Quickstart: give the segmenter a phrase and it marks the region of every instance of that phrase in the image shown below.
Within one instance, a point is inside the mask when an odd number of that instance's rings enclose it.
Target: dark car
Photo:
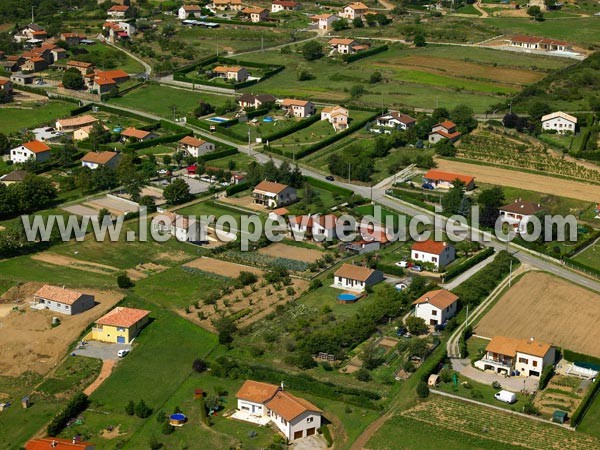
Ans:
[[[325,179],[329,181],[335,181],[335,178],[333,176],[329,175],[330,176],[326,176]]]
[[[442,323],[444,324],[438,324],[434,326],[435,331],[443,331],[446,327],[446,323]]]
[[[433,185],[430,183],[424,183],[422,186],[423,189],[429,190],[433,190],[435,189]]]

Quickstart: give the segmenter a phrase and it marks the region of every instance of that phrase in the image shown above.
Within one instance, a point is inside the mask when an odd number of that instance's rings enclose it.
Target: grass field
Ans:
[[[72,59],[94,62],[97,67],[101,70],[121,69],[130,74],[138,74],[144,72],[144,67],[138,62],[126,54],[103,43],[97,42],[97,45],[83,46],[75,47],[88,52],[88,54],[81,56],[73,56]],[[108,58],[116,62],[116,67],[104,67],[103,63]]]
[[[506,55],[502,52],[483,48],[470,48],[433,45],[418,49],[410,49],[395,44],[387,51],[345,66],[342,72],[337,61],[325,57],[309,63],[296,53],[283,55],[279,52],[269,51],[260,54],[244,56],[249,60],[255,57],[257,61],[273,64],[283,64],[287,68],[279,74],[250,89],[281,96],[296,96],[337,102],[350,100],[358,104],[379,107],[384,103],[389,107],[407,106],[411,107],[432,108],[436,105],[451,108],[460,103],[467,104],[478,112],[483,112],[491,105],[502,100],[505,95],[517,92],[522,86],[541,79],[547,70],[566,66],[569,61],[529,55]],[[298,81],[296,75],[298,67],[305,67],[315,78],[309,81]],[[366,92],[358,98],[350,99],[349,92],[351,87],[360,84],[365,85]],[[373,71],[380,71],[386,82],[369,85],[368,80]]]
[[[111,103],[155,114],[162,117],[172,118],[174,107],[178,116],[189,115],[201,101],[207,102],[214,106],[222,106],[228,97],[202,93],[197,93],[186,90],[150,84],[134,90],[126,94],[122,97],[111,99]]]
[[[575,257],[575,261],[579,262],[595,269],[600,270],[600,241],[596,241],[596,242],[581,253],[580,253]]]
[[[590,407],[586,413],[583,420],[580,424],[578,428],[579,431],[592,435],[600,439],[600,396],[596,395],[595,399]]]
[[[542,272],[534,272],[524,276],[508,291],[480,321],[474,329],[475,334],[491,338],[498,335],[524,339],[534,336],[537,340],[584,354],[600,357],[600,349],[596,343],[600,336],[594,323],[594,317],[600,313],[600,296],[588,290]],[[536,321],[531,321],[530,317],[536,317]]]
[[[77,106],[71,102],[52,101],[26,104],[23,108],[17,108],[9,107],[0,109],[0,116],[3,118],[0,121],[0,133],[7,134],[13,133],[26,128],[33,128],[44,125],[54,125],[57,118],[69,116],[70,111]]]

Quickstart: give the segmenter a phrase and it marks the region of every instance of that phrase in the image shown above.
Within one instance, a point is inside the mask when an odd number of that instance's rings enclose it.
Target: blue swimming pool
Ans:
[[[219,123],[227,122],[229,119],[221,117],[214,117],[206,119],[208,121]]]
[[[343,294],[339,294],[337,298],[339,301],[346,302],[354,302],[356,301],[361,297],[351,293],[341,293]]]
[[[263,122],[269,123],[274,121],[273,117],[269,116],[262,118]]]

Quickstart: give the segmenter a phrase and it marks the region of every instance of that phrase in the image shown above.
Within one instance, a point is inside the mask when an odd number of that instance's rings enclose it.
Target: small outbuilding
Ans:
[[[431,374],[428,379],[428,383],[427,383],[429,387],[436,387],[440,382],[440,378],[438,374]]]
[[[33,297],[36,308],[42,309],[46,309],[66,315],[72,315],[81,313],[92,308],[95,303],[94,296],[61,287],[49,285],[45,285],[35,293]]]
[[[560,410],[557,410],[553,412],[552,421],[556,423],[563,424],[568,420],[568,413]]]

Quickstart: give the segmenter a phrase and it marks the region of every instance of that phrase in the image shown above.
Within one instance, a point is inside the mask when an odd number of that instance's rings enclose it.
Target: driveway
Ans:
[[[208,191],[211,185],[207,182],[201,181],[198,179],[185,176],[179,176],[179,178],[185,181],[188,185],[190,189],[190,194],[196,194],[203,193]]]
[[[117,352],[122,349],[131,350],[132,346],[128,344],[113,344],[94,341],[87,341],[87,342],[83,349],[75,349],[72,354],[104,360],[118,360]]]
[[[532,377],[507,377],[487,371],[482,371],[472,366],[471,365],[469,359],[452,359],[452,363],[453,369],[459,372],[462,376],[487,385],[491,385],[495,381],[499,382],[503,389],[515,392],[519,392],[525,389],[528,392],[538,391],[539,379]]]
[[[316,434],[311,436],[299,439],[292,444],[290,448],[294,450],[315,450],[328,449],[327,444],[325,440],[321,435]]]

